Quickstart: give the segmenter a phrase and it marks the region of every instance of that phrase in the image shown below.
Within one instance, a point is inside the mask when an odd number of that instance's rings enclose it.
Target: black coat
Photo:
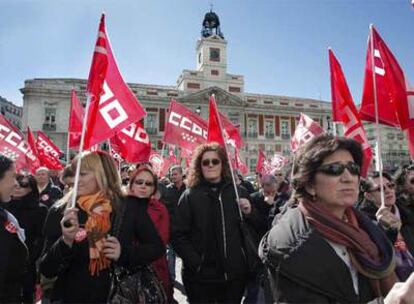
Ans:
[[[35,263],[40,256],[43,245],[43,228],[48,210],[46,206],[39,203],[39,197],[32,192],[19,199],[14,199],[4,207],[15,216],[19,222],[20,226],[25,230],[26,241],[25,242],[29,251],[29,259],[30,263]]]
[[[28,254],[27,248],[24,243],[20,241],[16,233],[12,233],[6,228],[7,222],[7,212],[0,206],[0,283],[0,303],[15,303],[20,302],[23,282]]]
[[[259,253],[265,263],[270,264],[273,270],[279,264],[279,273],[275,272],[273,277],[277,283],[275,289],[279,302],[298,303],[366,303],[376,298],[367,278],[359,274],[358,279],[359,296],[355,293],[351,274],[346,265],[320,233],[310,225],[298,208],[287,208],[276,224],[265,236],[260,244]],[[372,229],[382,233],[373,223],[366,219],[367,224],[372,225]]]
[[[204,181],[194,187],[187,189],[180,198],[177,210],[172,222],[172,243],[175,251],[183,260],[185,276],[192,280],[202,282],[212,281],[217,282],[239,278],[244,279],[247,275],[247,270],[240,230],[240,217],[232,184],[211,185]],[[240,188],[240,197],[249,199],[248,193]]]
[[[63,194],[59,187],[55,186],[52,182],[49,182],[45,189],[39,194],[39,202],[43,204],[49,208],[59,199],[62,198]]]
[[[167,186],[167,190],[164,198],[164,202],[166,206],[170,216],[170,219],[172,219],[176,211],[176,209],[178,205],[179,200],[182,194],[186,189],[186,185],[183,183],[179,190],[173,183]]]
[[[63,214],[63,208],[52,207],[49,211],[45,225],[45,250],[41,258],[40,271],[47,278],[58,277],[53,289],[51,299],[75,303],[102,303],[106,302],[110,286],[110,269],[105,269],[97,276],[91,276],[89,269],[89,246],[86,238],[79,242],[75,242],[71,248],[62,241],[60,224]],[[124,201],[126,209],[119,239],[121,244],[121,256],[118,262],[125,266],[130,267],[140,264],[146,264],[160,257],[163,253],[163,245],[144,207]],[[78,215],[80,226],[84,225],[87,219],[87,215],[78,205],[79,211]],[[111,215],[111,222],[113,225],[115,216]],[[138,245],[132,245],[134,241],[139,241]]]

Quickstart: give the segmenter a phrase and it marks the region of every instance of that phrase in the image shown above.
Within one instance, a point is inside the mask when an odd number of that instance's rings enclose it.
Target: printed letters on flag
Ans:
[[[296,127],[295,132],[291,140],[291,148],[293,152],[296,152],[301,146],[309,141],[314,137],[325,132],[320,125],[305,114],[301,113],[298,125]]]
[[[87,123],[87,128],[85,136],[85,150],[92,146],[110,138],[123,129],[140,120],[146,115],[145,111],[124,81],[121,75],[112,52],[108,36],[105,29],[104,15],[102,15],[99,31],[88,82],[88,92],[91,97],[91,100]],[[101,76],[104,75],[104,82]]]
[[[37,135],[36,148],[40,162],[41,162],[42,166],[46,166],[49,170],[60,170],[64,168],[59,159],[59,158],[63,153],[52,141],[52,140],[45,135],[45,134],[38,130]]]
[[[368,41],[368,48],[366,58],[365,76],[362,100],[359,112],[361,119],[373,122],[375,122],[375,107],[372,60],[374,61],[374,73],[376,85],[376,92],[378,107],[378,118],[380,123],[404,129],[414,126],[414,99],[407,96],[407,89],[406,85],[408,82],[398,62],[388,47],[373,26]],[[372,43],[374,49],[372,53]]]
[[[119,132],[114,136],[110,140],[111,148],[124,159],[129,162],[133,163],[142,162],[148,162],[151,151],[151,143],[148,135],[143,127],[141,122],[136,122],[124,129]]]
[[[158,152],[152,151],[149,158],[150,163],[152,164],[153,170],[159,177],[161,177],[165,176],[168,172],[169,168],[171,164],[170,160],[162,157]]]
[[[168,144],[176,145],[184,149],[192,151],[200,144],[204,143],[207,139],[207,125],[206,121],[183,105],[173,100],[170,103],[168,117],[166,121],[164,136],[163,141]]]
[[[355,106],[339,61],[336,58],[332,50],[329,50],[329,57],[331,77],[332,110],[333,121],[342,122],[344,126],[344,136],[355,140],[361,143],[363,151],[363,165],[361,169],[361,176],[366,177],[369,169],[372,158],[372,150],[367,138],[365,130],[361,121],[357,110]]]

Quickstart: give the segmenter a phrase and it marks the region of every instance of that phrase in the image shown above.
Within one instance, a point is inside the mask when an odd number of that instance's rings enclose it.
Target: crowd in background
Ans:
[[[304,146],[296,155],[292,172],[281,169],[265,175],[257,174],[257,182],[251,184],[236,170],[233,176],[225,150],[216,143],[202,144],[195,150],[189,167],[185,169],[178,165],[171,166],[167,176],[157,177],[150,163],[117,166],[111,156],[104,152],[85,152],[79,155],[61,172],[53,172],[41,166],[34,174],[15,173],[13,161],[0,154],[0,253],[0,303],[33,303],[40,300],[45,303],[106,303],[109,297],[114,265],[120,265],[132,273],[144,265],[150,266],[162,286],[168,303],[173,303],[177,256],[182,260],[182,278],[188,302],[193,303],[365,303],[383,300],[387,303],[414,302],[412,293],[414,262],[414,164],[407,164],[392,175],[388,172],[370,172],[366,178],[361,178],[362,154],[360,145],[353,140],[321,135]],[[75,168],[80,160],[81,164],[78,189],[73,207]],[[261,260],[252,266],[249,245],[253,245]]]

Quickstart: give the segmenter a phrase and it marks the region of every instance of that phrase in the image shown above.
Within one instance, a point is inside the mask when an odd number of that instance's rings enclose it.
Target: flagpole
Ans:
[[[240,199],[236,183],[235,179],[234,172],[230,155],[227,147],[227,143],[225,142],[224,142],[224,147],[228,160],[231,176],[237,202],[238,209],[241,220],[243,221],[243,215],[240,206]],[[222,138],[225,140],[224,134],[223,133],[223,129],[221,123],[221,119],[219,115],[219,113],[215,113],[217,114],[217,118],[219,125]],[[212,96],[214,99],[215,101],[215,96],[213,93]],[[218,108],[217,111],[218,112]]]
[[[376,163],[378,167],[380,182],[380,187],[381,207],[385,207],[384,189],[383,176],[382,172],[383,168],[381,152],[382,151],[381,146],[381,140],[379,124],[379,114],[378,107],[377,92],[376,85],[375,66],[374,57],[373,24],[370,24],[370,35],[371,59],[371,63],[374,97],[375,113],[375,117],[377,144]]]
[[[70,162],[70,150],[69,146],[70,138],[70,132],[68,129],[67,138],[67,144],[66,159],[66,164],[68,165]]]
[[[75,207],[78,188],[80,171],[82,155],[86,130],[86,123],[87,121],[91,98],[89,94],[87,92],[87,98],[84,116],[83,121],[81,137],[78,156],[77,164],[76,168],[74,184],[73,189],[73,193],[70,206],[71,208]]]
[[[332,128],[333,136],[336,136],[337,134],[337,123],[336,122],[332,122]]]
[[[164,161],[164,157],[163,156],[166,144],[164,143],[166,142],[163,142],[162,149],[161,148],[161,152],[160,156],[161,154],[162,163],[159,168],[158,172],[158,176],[159,178],[162,176],[160,176],[162,169]]]

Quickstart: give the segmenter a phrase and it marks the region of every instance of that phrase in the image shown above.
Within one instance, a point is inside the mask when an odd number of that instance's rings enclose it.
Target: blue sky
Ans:
[[[200,35],[201,23],[212,2],[221,22],[221,28],[228,42],[228,72],[245,75],[245,92],[273,94],[330,100],[330,90],[327,48],[331,46],[342,65],[356,103],[360,103],[365,62],[366,47],[369,23],[373,23],[400,63],[407,76],[414,82],[414,8],[410,5],[411,0],[284,0],[134,0],[130,1],[114,0],[0,0],[0,95],[18,104],[22,104],[22,96],[18,89],[23,88],[25,79],[50,77],[87,78],[97,31],[100,14],[104,10],[107,15],[107,29],[118,64],[126,81],[149,84],[174,85],[182,69],[195,69],[195,44]]]

